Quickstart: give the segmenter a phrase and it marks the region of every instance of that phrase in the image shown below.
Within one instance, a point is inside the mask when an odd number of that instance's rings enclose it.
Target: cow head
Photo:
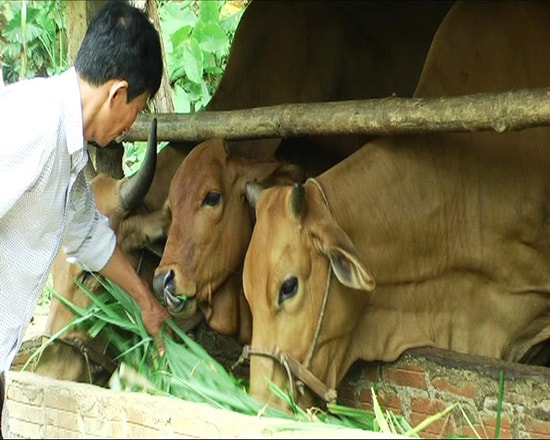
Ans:
[[[269,188],[262,191],[256,184],[248,183],[247,198],[255,208],[256,221],[245,259],[243,271],[244,292],[252,313],[253,330],[250,351],[250,394],[259,399],[281,406],[269,389],[269,380],[292,395],[300,406],[306,407],[316,402],[310,388],[296,389],[296,381],[301,381],[328,400],[353,360],[353,353],[348,352],[358,315],[374,287],[373,277],[358,256],[354,245],[332,216],[319,191],[310,184]],[[311,382],[306,379],[312,372],[316,379]]]
[[[245,183],[250,180],[266,185],[303,179],[302,171],[296,166],[275,161],[266,161],[232,156],[227,153],[225,142],[221,139],[211,139],[200,144],[189,153],[177,171],[171,183],[165,213],[170,219],[166,243],[160,264],[155,273],[154,288],[157,295],[173,313],[192,314],[198,309],[202,310],[210,327],[221,334],[237,336],[243,341],[249,340],[249,330],[242,325],[250,312],[242,294],[242,266],[253,226],[253,215],[245,197]]]

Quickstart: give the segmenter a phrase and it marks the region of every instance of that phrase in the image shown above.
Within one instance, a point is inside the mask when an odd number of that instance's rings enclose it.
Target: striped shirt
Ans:
[[[63,73],[49,78],[34,78],[0,88],[0,364],[0,372],[8,371],[21,345],[24,332],[31,319],[58,250],[62,247],[71,262],[77,262],[86,269],[96,271],[104,266],[113,253],[116,239],[106,217],[97,211],[93,193],[83,171],[88,158],[83,136],[82,108],[76,72],[73,67]]]

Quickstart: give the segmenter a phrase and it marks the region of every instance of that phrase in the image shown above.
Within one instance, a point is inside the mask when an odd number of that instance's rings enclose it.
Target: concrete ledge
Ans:
[[[7,398],[3,420],[7,420],[4,433],[7,438],[155,438],[401,438],[397,436],[387,436],[362,430],[305,424],[304,430],[296,430],[298,423],[282,419],[250,416],[215,408],[207,404],[189,402],[173,397],[155,396],[139,392],[118,392],[92,385],[51,379],[30,372],[10,371],[7,377]]]

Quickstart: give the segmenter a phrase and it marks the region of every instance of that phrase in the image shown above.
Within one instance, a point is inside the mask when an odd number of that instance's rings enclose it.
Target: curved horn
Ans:
[[[140,170],[132,176],[124,179],[121,183],[119,190],[119,200],[124,210],[129,211],[136,207],[138,203],[142,200],[150,188],[155,172],[157,156],[157,118],[152,118],[146,154]]]
[[[305,198],[305,191],[304,186],[300,183],[294,183],[292,190],[291,196],[290,200],[291,210],[298,220],[302,220],[305,214],[306,207]]]

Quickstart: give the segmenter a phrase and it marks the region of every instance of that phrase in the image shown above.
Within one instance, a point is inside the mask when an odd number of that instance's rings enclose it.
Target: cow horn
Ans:
[[[304,217],[306,205],[305,200],[305,191],[304,187],[300,182],[294,183],[291,195],[290,203],[292,211],[299,220],[300,220]]]
[[[119,190],[119,200],[124,210],[129,211],[133,209],[144,197],[150,188],[155,172],[157,156],[157,119],[153,118],[151,124],[146,154],[140,170],[132,176],[122,181]]]
[[[245,195],[250,206],[254,209],[262,191],[264,189],[262,185],[256,182],[251,181],[245,184]]]

